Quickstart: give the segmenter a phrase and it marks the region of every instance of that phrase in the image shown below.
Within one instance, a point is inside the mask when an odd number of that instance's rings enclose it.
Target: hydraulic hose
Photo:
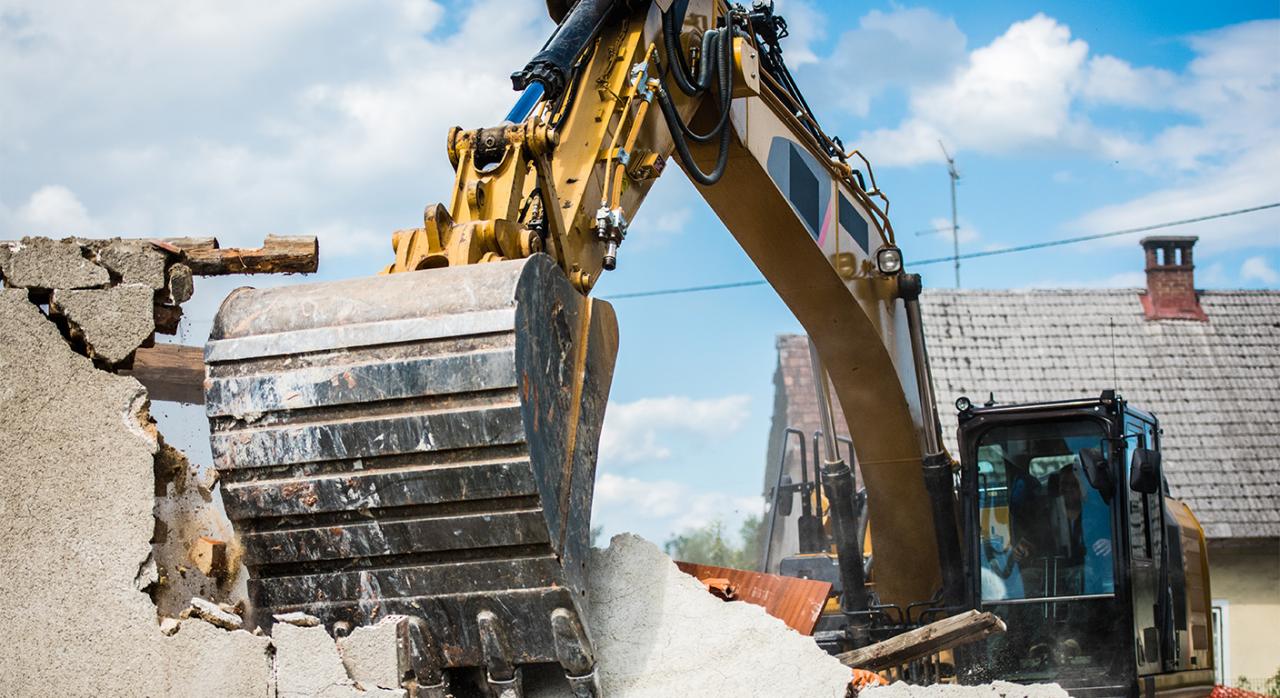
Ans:
[[[701,52],[697,74],[690,76],[679,43],[679,34],[674,18],[670,12],[662,13],[662,20],[666,53],[671,72],[681,90],[687,95],[695,96],[710,88],[712,69],[710,63],[711,58],[717,55],[715,43],[718,31],[714,30],[703,33]]]
[[[704,44],[710,43],[705,36],[715,34],[716,38],[710,42],[714,45],[717,62],[716,66],[720,85],[721,111],[716,125],[708,135],[694,132],[681,120],[664,82],[658,85],[658,101],[672,138],[678,157],[690,177],[696,182],[705,186],[711,186],[720,180],[726,168],[731,130],[729,122],[731,113],[732,91],[733,30],[727,26],[720,30],[715,30],[704,35]],[[718,135],[719,139],[716,165],[708,174],[699,168],[690,151],[687,138],[699,142],[709,142]],[[683,68],[669,71],[678,74]]]
[[[659,103],[665,120],[671,133],[677,154],[691,179],[705,186],[710,186],[718,182],[725,170],[727,163],[730,129],[726,127],[721,129],[719,147],[716,165],[710,173],[703,173],[694,160],[683,132],[683,124],[663,84],[658,86]]]

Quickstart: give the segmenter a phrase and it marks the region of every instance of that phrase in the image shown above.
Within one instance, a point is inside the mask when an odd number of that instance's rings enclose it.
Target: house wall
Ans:
[[[1254,684],[1274,676],[1280,669],[1280,538],[1230,540],[1209,540],[1209,555],[1211,592],[1216,606],[1225,601],[1226,629],[1223,639],[1224,656],[1218,659],[1219,663],[1226,661],[1229,674],[1226,678],[1229,684],[1237,686],[1239,677],[1244,677]]]

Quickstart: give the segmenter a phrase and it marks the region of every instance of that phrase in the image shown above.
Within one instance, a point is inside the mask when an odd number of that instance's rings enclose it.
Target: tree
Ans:
[[[760,516],[751,516],[745,520],[740,530],[741,543],[736,545],[726,539],[724,523],[718,519],[706,525],[675,536],[664,543],[664,549],[673,559],[694,563],[741,569],[754,569],[758,566],[762,529]]]

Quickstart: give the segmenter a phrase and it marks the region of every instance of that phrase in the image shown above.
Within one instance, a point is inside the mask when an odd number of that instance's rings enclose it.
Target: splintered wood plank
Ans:
[[[875,671],[897,666],[949,649],[985,638],[992,634],[1004,632],[1006,628],[1004,622],[992,613],[970,610],[904,633],[878,643],[836,655],[845,666]]]
[[[186,263],[195,275],[206,276],[233,274],[290,273],[310,273],[316,271],[318,264],[318,242],[315,236],[284,236],[268,235],[261,248],[219,248],[216,241],[208,238],[172,238],[165,241],[183,251]]]
[[[801,634],[811,635],[831,590],[831,583],[737,569],[677,561],[676,565],[684,572],[700,580],[711,579],[727,579],[736,590],[736,599],[762,607],[770,615],[776,617]]]

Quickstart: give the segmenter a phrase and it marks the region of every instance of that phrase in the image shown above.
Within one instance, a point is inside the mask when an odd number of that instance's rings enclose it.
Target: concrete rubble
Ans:
[[[46,290],[100,288],[110,284],[110,274],[106,268],[97,264],[89,258],[93,254],[77,241],[70,239],[62,241],[29,237],[17,242],[5,245],[5,252],[0,255],[0,273],[9,287]]]
[[[667,696],[741,696],[815,698],[844,696],[851,677],[850,670],[818,648],[811,638],[800,635],[759,607],[741,602],[726,603],[714,597],[694,578],[679,571],[672,561],[653,544],[632,534],[617,535],[606,550],[594,550],[590,566],[589,605],[590,628],[596,647],[602,687],[607,696],[625,698],[655,698]],[[538,698],[569,697],[568,686],[539,686],[530,694]]]
[[[1068,698],[1069,694],[1061,687],[1055,684],[1040,684],[1024,685],[1001,681],[996,681],[989,684],[966,686],[943,684],[928,686],[919,686],[898,682],[885,686],[880,686],[864,689],[858,694],[860,698]]]
[[[109,288],[88,290],[55,290],[50,301],[51,313],[65,318],[70,326],[72,336],[85,342],[89,356],[111,365],[120,364],[130,357],[134,351],[151,337],[155,329],[153,304],[154,290],[146,284],[123,284]]]

